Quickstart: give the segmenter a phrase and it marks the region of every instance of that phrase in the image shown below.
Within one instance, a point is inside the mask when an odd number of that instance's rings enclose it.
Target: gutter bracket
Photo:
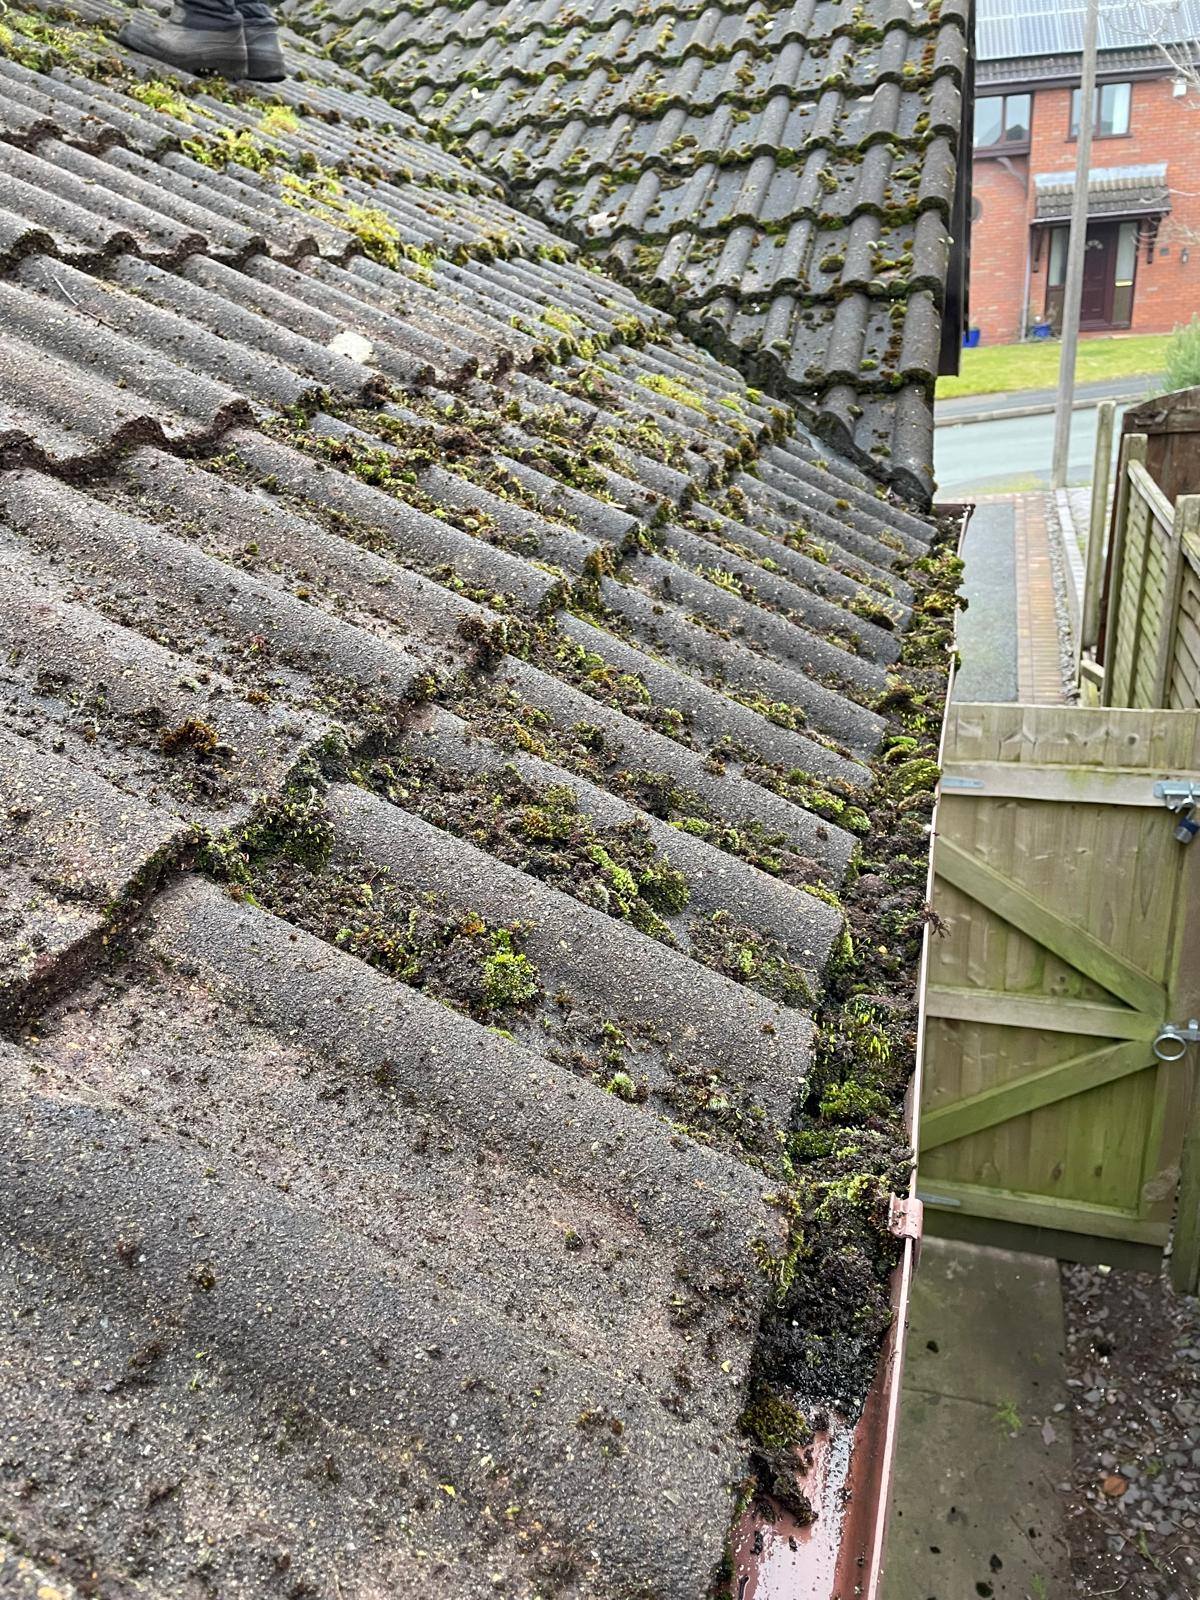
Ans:
[[[889,1233],[900,1240],[911,1240],[914,1245],[914,1268],[919,1261],[922,1236],[924,1207],[922,1201],[914,1196],[903,1196],[893,1195],[890,1200],[888,1225]]]

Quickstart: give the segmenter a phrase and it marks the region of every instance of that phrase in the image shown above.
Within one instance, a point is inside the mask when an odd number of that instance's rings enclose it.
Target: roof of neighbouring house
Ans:
[[[953,604],[936,525],[906,509],[552,230],[506,205],[495,182],[300,40],[288,40],[294,77],[263,96],[170,74],[113,43],[119,5],[86,0],[0,18],[0,966],[0,1265],[7,1402],[0,1590],[35,1595],[399,1596],[699,1599],[717,1570],[748,1462],[792,1462],[827,1405],[852,1413],[887,1318],[886,1199],[907,1171],[898,1110],[911,1065],[932,781]]]
[[[718,5],[543,0],[538,4],[421,0],[380,8],[370,0],[293,0],[289,13],[500,179],[514,203],[565,231],[606,265],[678,315],[694,336],[766,387],[808,407],[818,429],[872,472],[928,499],[932,387],[941,360],[941,307],[948,290],[958,316],[965,251],[952,254],[952,237],[965,243],[967,207],[956,203],[956,150],[970,147],[963,135],[967,57],[966,8],[954,0],[740,0]]]
[[[1058,0],[1022,0],[1015,6],[1011,0],[975,0],[975,45],[981,78],[994,69],[991,64],[1029,58],[1034,69],[1045,68],[1045,58],[1075,57],[1076,72],[1082,47],[1086,5],[1081,2],[1065,5]],[[1126,0],[1118,6],[1100,6],[1098,25],[1098,46],[1103,70],[1108,70],[1107,52],[1143,59],[1143,52],[1162,63],[1164,59],[1157,46],[1194,45],[1200,37],[1200,0]]]
[[[1105,215],[1159,214],[1170,210],[1170,192],[1167,182],[1167,162],[1090,169],[1088,176],[1088,215]],[[1042,221],[1069,216],[1075,189],[1075,174],[1070,172],[1035,174],[1036,202],[1035,220]]]

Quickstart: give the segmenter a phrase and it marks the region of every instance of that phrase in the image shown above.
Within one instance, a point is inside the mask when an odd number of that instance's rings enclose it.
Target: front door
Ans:
[[[1088,229],[1084,258],[1080,321],[1083,328],[1106,327],[1111,325],[1115,275],[1117,224],[1091,224]]]

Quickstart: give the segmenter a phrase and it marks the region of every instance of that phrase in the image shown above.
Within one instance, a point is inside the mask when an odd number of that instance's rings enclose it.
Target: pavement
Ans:
[[[900,1424],[896,1480],[882,1600],[1060,1600],[1068,1593],[1069,1561],[1062,1486],[1070,1481],[1071,1453],[1062,1294],[1057,1263],[1050,1259],[927,1237],[914,1287]]]
[[[1012,417],[1052,414],[1055,408],[1056,392],[1053,388],[965,396],[952,399],[937,400],[935,404],[935,428]],[[1156,392],[1162,381],[1156,377],[1143,375],[1122,379],[1111,379],[1076,385],[1073,406],[1075,410],[1093,408],[1106,398],[1129,403]]]
[[[1069,493],[1058,497],[1040,492],[986,498],[977,502],[968,526],[963,549],[965,564],[963,587],[969,605],[957,621],[960,664],[952,693],[956,702],[1062,704],[1066,697],[1067,679],[1074,664],[1069,625],[1078,615],[1077,587],[1082,588],[1082,555],[1071,516],[1076,511],[1086,526],[1087,497]]]
[[[961,665],[954,684],[954,699],[966,702],[1016,701],[1018,684],[1017,609],[1015,569],[1015,501],[998,499],[977,505],[968,525],[963,551],[965,566],[963,588],[969,604],[958,620],[958,640]]]

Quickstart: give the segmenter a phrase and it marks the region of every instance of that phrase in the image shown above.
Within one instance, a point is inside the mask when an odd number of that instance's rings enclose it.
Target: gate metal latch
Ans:
[[[1193,780],[1164,780],[1154,783],[1153,796],[1163,801],[1165,805],[1178,819],[1173,831],[1174,837],[1183,844],[1189,844],[1200,830],[1200,819],[1195,814],[1200,802],[1200,785]]]
[[[1188,1045],[1200,1043],[1200,1021],[1191,1018],[1186,1026],[1182,1028],[1172,1024],[1163,1024],[1153,1042],[1153,1050],[1156,1057],[1163,1062],[1173,1062],[1182,1059]]]

